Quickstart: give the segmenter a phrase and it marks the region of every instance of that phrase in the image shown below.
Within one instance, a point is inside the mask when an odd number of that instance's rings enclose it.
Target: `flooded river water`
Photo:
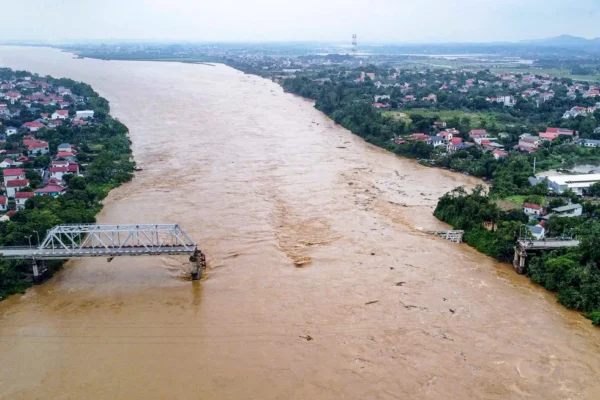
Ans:
[[[562,399],[600,399],[600,333],[584,318],[557,305],[555,298],[516,273],[467,247],[424,235],[421,230],[443,226],[431,216],[437,197],[457,186],[477,184],[469,177],[420,166],[369,145],[317,112],[309,102],[285,93],[272,82],[219,65],[81,60],[52,49],[0,47],[0,65],[86,81],[111,102],[113,114],[130,128],[135,158],[144,171],[109,195],[98,222],[179,222],[207,255],[209,267],[204,281],[192,283],[181,278],[189,267],[184,257],[72,261],[50,281],[0,303],[0,399]],[[312,261],[299,269],[292,261],[305,257]]]

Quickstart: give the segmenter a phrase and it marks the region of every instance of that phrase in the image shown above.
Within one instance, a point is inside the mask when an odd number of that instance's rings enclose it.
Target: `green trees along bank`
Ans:
[[[571,232],[577,235],[581,242],[579,247],[546,252],[532,258],[529,263],[528,274],[532,281],[556,293],[559,302],[569,308],[583,312],[598,326],[600,321],[600,221],[589,217],[597,212],[595,206],[584,205],[585,214],[581,217],[564,218],[551,216],[549,226],[561,230],[567,223]],[[465,230],[464,241],[479,251],[500,261],[511,262],[514,254],[514,247],[516,239],[525,232],[524,225],[528,219],[521,210],[505,211],[500,209],[492,198],[486,194],[482,186],[478,186],[470,194],[460,187],[448,193],[441,198],[434,213],[437,218],[451,225],[455,228]]]

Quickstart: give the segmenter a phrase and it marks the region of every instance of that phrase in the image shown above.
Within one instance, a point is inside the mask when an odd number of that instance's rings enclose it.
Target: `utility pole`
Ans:
[[[536,170],[536,157],[534,157],[533,168],[533,175],[535,178]]]
[[[30,250],[32,246],[31,243],[31,239],[32,235],[26,236],[27,240],[28,238],[29,244]]]

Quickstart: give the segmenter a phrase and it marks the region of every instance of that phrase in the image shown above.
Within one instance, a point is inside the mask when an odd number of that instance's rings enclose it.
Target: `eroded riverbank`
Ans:
[[[192,284],[179,279],[186,258],[87,260],[71,263],[50,282],[0,304],[0,398],[260,398],[264,399],[415,398],[594,398],[600,395],[600,335],[585,319],[556,305],[553,296],[472,249],[421,234],[420,228],[434,228],[440,224],[431,214],[438,197],[458,185],[475,185],[476,180],[437,169],[428,169],[370,145],[336,125],[302,99],[284,93],[277,84],[219,65],[215,67],[169,63],[78,60],[56,50],[32,48],[0,48],[0,65],[73,78],[90,84],[111,102],[112,112],[130,128],[136,162],[145,170],[132,181],[110,193],[99,222],[179,222],[201,246],[211,264],[206,281]],[[300,269],[292,264],[296,257],[310,257],[313,262]]]

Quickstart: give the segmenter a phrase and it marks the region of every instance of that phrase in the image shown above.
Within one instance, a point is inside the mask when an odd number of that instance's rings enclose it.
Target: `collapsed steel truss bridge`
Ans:
[[[199,279],[202,270],[205,266],[205,257],[188,235],[176,224],[71,224],[56,226],[49,231],[43,241],[36,247],[0,247],[0,253],[4,258],[15,259],[27,259],[32,260],[34,267],[34,278],[38,278],[44,271],[45,267],[44,261],[51,260],[87,257],[107,257],[109,262],[115,257],[132,256],[189,255],[193,264],[192,273],[193,279]]]

